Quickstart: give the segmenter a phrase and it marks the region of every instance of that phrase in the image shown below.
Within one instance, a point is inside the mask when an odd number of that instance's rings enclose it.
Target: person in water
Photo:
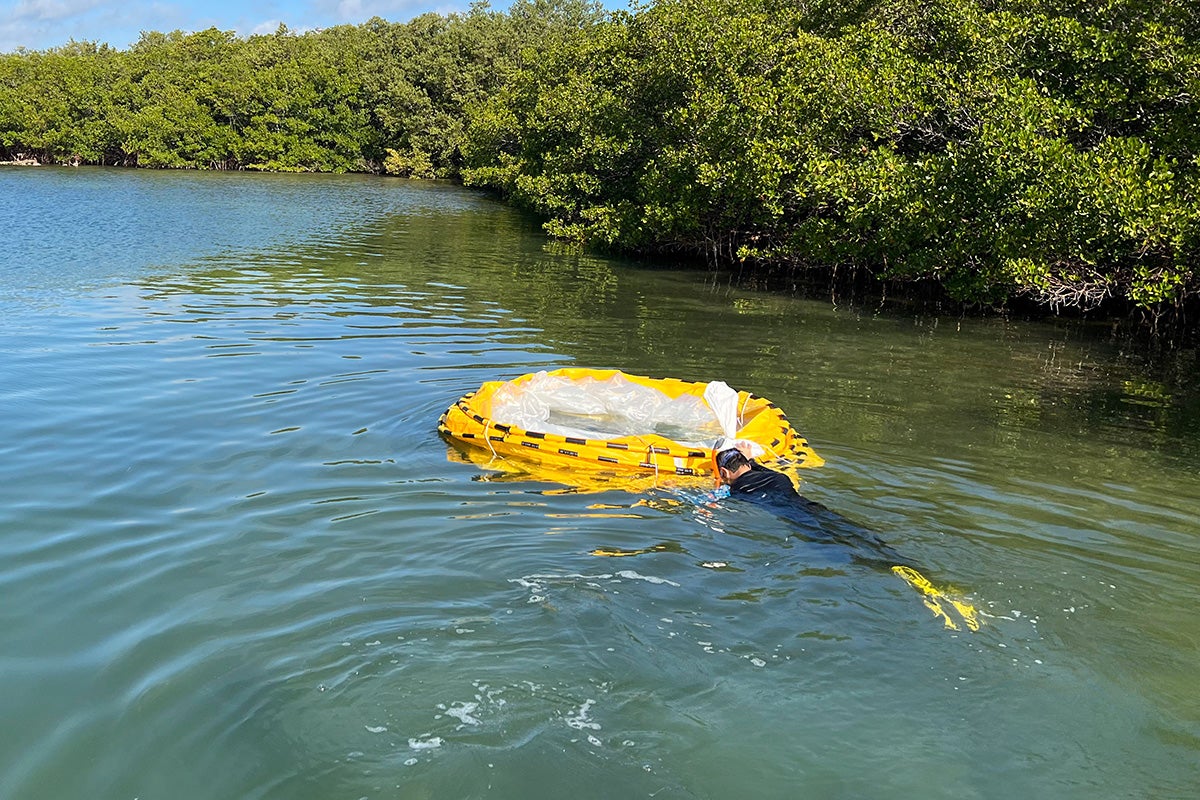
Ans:
[[[715,458],[718,474],[722,483],[728,486],[732,497],[757,501],[776,506],[799,506],[812,513],[829,511],[822,504],[809,500],[798,493],[791,480],[787,475],[763,466],[750,458],[738,447],[719,451]]]
[[[788,523],[789,537],[794,535],[809,541],[837,542],[852,547],[861,560],[882,559],[894,565],[900,556],[874,533],[854,523],[820,503],[806,498],[798,492],[789,476],[761,465],[740,446],[717,451],[715,464],[720,481],[729,488],[730,498],[749,501],[768,508]]]
[[[718,451],[715,456],[715,464],[720,481],[729,487],[731,498],[744,499],[770,507],[791,523],[792,532],[809,541],[837,542],[851,547],[855,561],[891,571],[921,593],[924,604],[943,620],[947,628],[958,630],[959,620],[948,613],[952,609],[971,631],[978,630],[980,624],[976,609],[966,600],[948,595],[929,582],[920,572],[903,564],[898,553],[873,533],[831,511],[826,506],[801,496],[787,475],[760,465],[737,447]]]

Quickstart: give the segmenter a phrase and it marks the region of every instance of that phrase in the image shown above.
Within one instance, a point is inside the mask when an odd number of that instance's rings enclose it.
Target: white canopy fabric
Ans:
[[[711,446],[715,449],[722,450],[737,446],[752,457],[760,457],[766,452],[758,443],[743,439],[738,439],[736,434],[742,426],[740,415],[738,392],[722,381],[713,381],[708,383],[704,398],[721,428],[723,436]]]

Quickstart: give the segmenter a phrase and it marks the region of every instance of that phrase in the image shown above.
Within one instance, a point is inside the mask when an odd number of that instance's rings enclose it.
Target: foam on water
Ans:
[[[595,700],[589,698],[576,710],[567,714],[564,718],[568,726],[574,729],[579,730],[587,729],[594,730],[601,730],[601,725],[593,721],[589,718],[589,713],[591,709],[595,704]]]
[[[458,719],[464,725],[476,726],[480,724],[480,719],[471,715],[480,705],[476,702],[462,702],[446,708],[439,705],[444,710],[446,715]]]
[[[585,574],[581,573],[566,573],[562,574],[542,573],[526,575],[518,578],[511,578],[507,581],[530,591],[527,601],[531,603],[546,602],[551,588],[566,588],[578,586],[599,590],[628,581],[641,582],[653,585],[681,588],[681,583],[662,577],[642,574],[632,570],[621,570],[614,573]]]
[[[413,750],[429,750],[439,748],[443,746],[444,740],[440,737],[424,734],[423,737],[409,738],[408,743],[409,748]]]

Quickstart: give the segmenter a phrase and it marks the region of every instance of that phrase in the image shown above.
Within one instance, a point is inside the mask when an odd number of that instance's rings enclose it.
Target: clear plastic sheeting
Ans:
[[[504,384],[494,393],[490,417],[493,422],[534,431],[584,439],[611,439],[648,434],[657,434],[686,446],[710,448],[724,433],[722,424],[702,398],[686,394],[675,399],[653,388],[630,381],[624,375],[616,374],[604,381],[588,377],[577,379],[553,375],[541,371],[525,382]]]

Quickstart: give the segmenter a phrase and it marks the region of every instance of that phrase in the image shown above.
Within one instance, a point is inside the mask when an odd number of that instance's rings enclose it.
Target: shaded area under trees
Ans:
[[[1200,287],[1200,9],[1170,0],[661,0],[612,14],[581,0],[520,0],[503,13],[477,2],[466,14],[427,14],[401,24],[382,20],[298,34],[287,30],[243,39],[222,31],[147,33],[126,52],[89,42],[0,56],[0,157],[151,167],[382,172],[406,176],[452,178],[494,191],[542,216],[549,234],[584,244],[628,252],[688,254],[753,272],[779,269],[817,274],[848,268],[891,281],[935,282],[960,301],[991,304],[1022,297],[1048,308],[1139,308],[1151,317],[1182,312]]]

